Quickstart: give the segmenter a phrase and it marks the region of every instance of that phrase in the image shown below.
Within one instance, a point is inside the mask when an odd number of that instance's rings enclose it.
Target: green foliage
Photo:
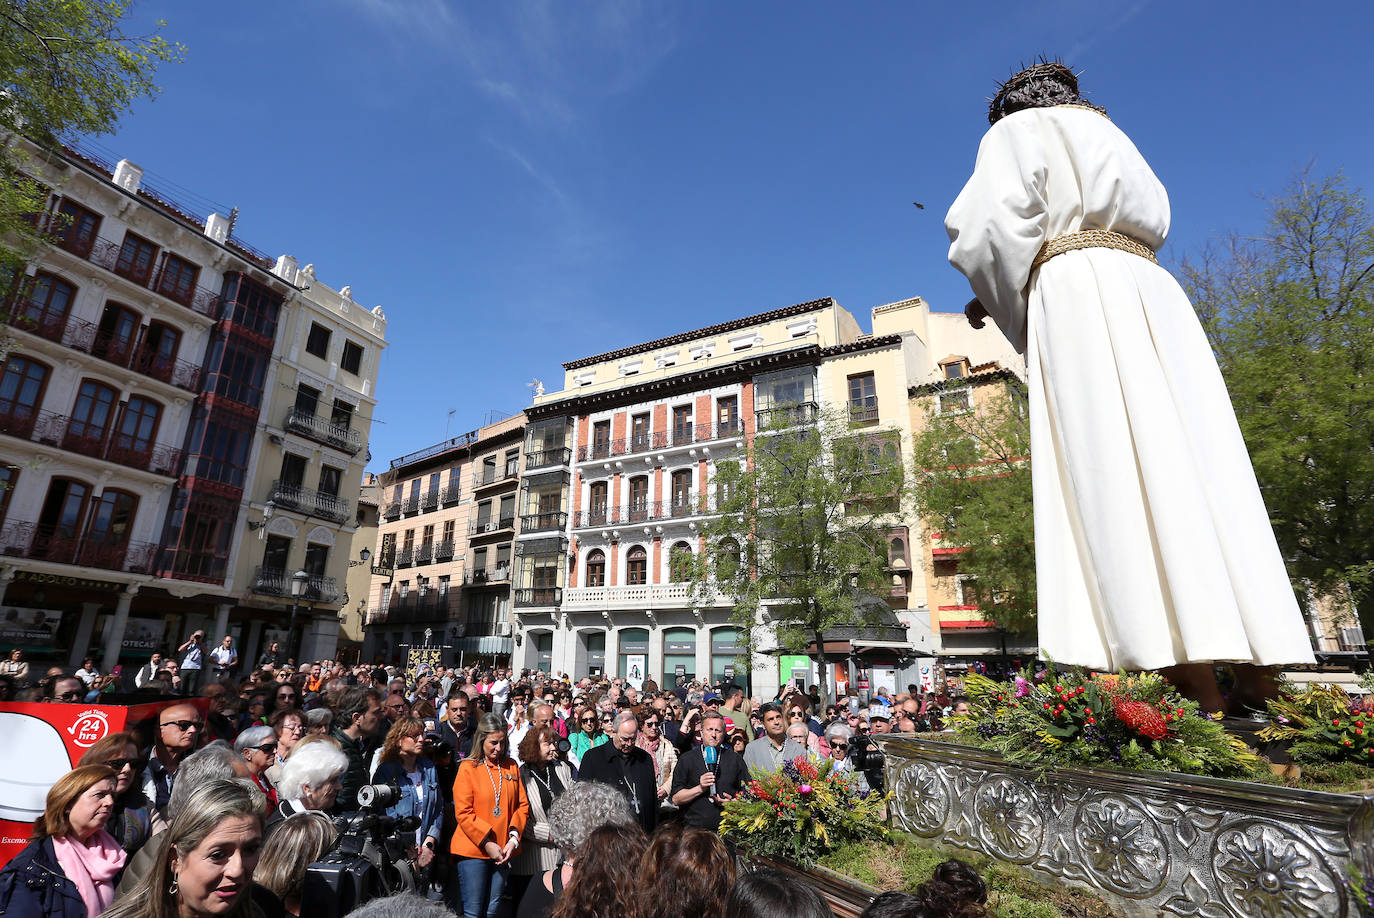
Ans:
[[[897,432],[870,429],[854,430],[843,412],[825,412],[813,421],[797,424],[810,415],[799,407],[781,406],[770,412],[774,422],[757,433],[743,453],[719,460],[712,483],[717,515],[702,528],[708,549],[692,563],[693,607],[709,607],[722,593],[733,598],[733,616],[749,652],[755,649],[756,627],[766,609],[779,645],[790,653],[804,653],[813,640],[820,649],[827,629],[876,625],[890,610],[878,596],[889,590],[887,534],[899,509],[904,475]],[[829,694],[823,666],[821,692]]]
[[[968,676],[964,686],[971,700],[972,714],[954,721],[955,730],[964,741],[993,749],[1009,760],[1042,767],[1097,766],[1245,778],[1256,774],[1262,763],[1240,740],[1226,732],[1218,722],[1200,712],[1196,703],[1179,695],[1165,679],[1155,673],[1107,675],[1071,670],[1057,674],[1052,667],[1040,682],[1026,671],[1010,682],[999,682],[977,675]]]
[[[1284,195],[1270,201],[1269,226],[1257,239],[1233,234],[1183,265],[1184,281],[1217,355],[1291,577],[1357,607],[1370,588],[1374,542],[1374,392],[1368,381],[1374,361],[1374,216],[1361,192],[1341,175],[1318,177],[1305,173],[1298,175]]]
[[[1306,778],[1329,783],[1349,783],[1374,779],[1374,716],[1352,708],[1349,696],[1342,686],[1311,684],[1300,693],[1290,684],[1283,684],[1278,698],[1268,701],[1268,711],[1274,722],[1258,733],[1265,740],[1285,740],[1291,743],[1288,752],[1291,759],[1302,767]]]
[[[885,837],[884,810],[887,797],[876,792],[860,793],[853,775],[834,771],[834,761],[828,758],[816,763],[801,755],[775,773],[756,772],[740,794],[724,804],[720,832],[751,854],[784,858],[802,866],[812,866],[821,856],[844,844]]]
[[[986,384],[970,389],[974,410],[941,413],[933,403],[927,413],[924,428],[914,438],[912,500],[920,517],[962,549],[958,556],[959,572],[971,578],[964,587],[975,592],[981,613],[1001,627],[1013,633],[1034,634],[1036,603],[1034,533],[1030,471],[1030,438],[1023,385],[1008,373],[1005,383]]]
[[[123,28],[132,4],[126,0],[28,0],[0,3],[0,88],[6,95],[0,107],[0,129],[6,134],[21,134],[43,147],[51,148],[78,135],[112,132],[120,116],[139,98],[153,96],[157,90],[152,81],[158,63],[179,60],[184,50],[157,36],[131,36]],[[0,151],[0,165],[8,179],[0,196],[0,234],[6,241],[0,252],[7,267],[15,267],[39,240],[38,229],[23,217],[40,211],[46,191],[25,175],[30,166],[17,147],[7,143]]]

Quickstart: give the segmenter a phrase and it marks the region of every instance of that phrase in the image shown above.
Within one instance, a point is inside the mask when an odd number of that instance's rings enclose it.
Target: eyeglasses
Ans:
[[[252,748],[257,749],[267,754],[275,754],[278,747],[278,743],[273,742],[267,743]]]
[[[829,745],[832,750],[836,749],[845,750],[849,749],[849,744],[844,742],[836,742],[832,741]]]
[[[55,693],[53,697],[56,699],[70,701],[78,700],[85,694],[79,690],[72,690],[67,692]]]
[[[645,720],[643,726],[647,728],[648,727],[658,727],[661,721],[655,720]]]
[[[143,764],[141,759],[135,758],[118,758],[106,760],[104,764],[117,772],[122,770],[127,766],[131,766],[136,770],[141,769]]]
[[[306,729],[304,725],[297,723],[292,724],[288,723],[283,725],[280,730],[280,732],[298,733],[304,733]]]
[[[176,726],[181,732],[186,732],[193,729],[198,730],[202,729],[202,723],[197,720],[179,720],[167,722],[160,724],[161,727]]]
[[[579,723],[586,724],[597,724],[597,719],[593,717],[587,718],[582,718]]]
[[[801,719],[805,717],[803,712],[794,710],[788,713],[789,718],[797,719]]]

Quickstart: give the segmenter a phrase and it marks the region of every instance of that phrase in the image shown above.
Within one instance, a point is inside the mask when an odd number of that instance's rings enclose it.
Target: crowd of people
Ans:
[[[415,893],[467,918],[828,914],[814,890],[763,872],[736,873],[735,851],[718,833],[723,805],[745,789],[752,770],[775,770],[798,757],[829,759],[863,789],[882,790],[882,760],[869,735],[937,729],[967,701],[945,691],[844,695],[824,707],[817,692],[786,685],[772,700],[751,698],[733,682],[710,685],[683,679],[673,686],[470,667],[402,673],[394,667],[346,666],[328,660],[295,667],[272,644],[243,678],[230,637],[209,650],[198,631],[167,660],[157,655],[134,673],[99,674],[90,659],[76,672],[54,668],[34,682],[25,673],[0,672],[7,697],[69,704],[99,700],[107,680],[124,678],[123,690],[167,699],[150,731],[109,734],[87,750],[77,767],[54,785],[28,847],[0,872],[0,913],[28,918],[134,918],[277,918],[301,914],[308,866],[336,847],[343,815],[357,810],[381,784],[397,789],[384,811],[401,826],[396,848]],[[977,884],[936,877],[920,895],[878,897],[869,912],[885,916],[981,915]]]

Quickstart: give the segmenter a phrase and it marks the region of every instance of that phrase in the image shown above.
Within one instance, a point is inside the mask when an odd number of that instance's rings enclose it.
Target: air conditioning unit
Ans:
[[[512,632],[512,626],[510,622],[499,622],[496,626],[497,634],[503,636],[510,636]]]

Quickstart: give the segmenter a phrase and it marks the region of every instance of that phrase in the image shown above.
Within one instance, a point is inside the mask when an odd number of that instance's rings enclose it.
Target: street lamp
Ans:
[[[291,593],[293,600],[288,631],[288,656],[299,665],[299,652],[292,653],[295,634],[295,622],[301,596],[311,576],[304,570],[299,570],[292,575],[291,584]]]
[[[356,561],[349,561],[347,567],[352,568],[366,564],[371,559],[371,553],[369,549],[365,547],[360,551],[359,556],[360,560]]]

